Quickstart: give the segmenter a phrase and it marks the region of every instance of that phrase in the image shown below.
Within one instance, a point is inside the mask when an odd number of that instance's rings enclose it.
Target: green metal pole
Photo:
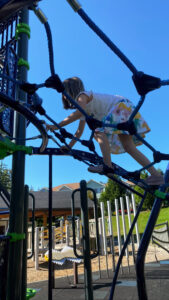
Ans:
[[[11,197],[10,212],[9,229],[9,233],[23,234],[24,212],[24,188],[25,166],[25,153],[20,151],[13,154],[12,171],[12,182]],[[19,240],[15,242],[10,242],[9,253],[8,267],[7,288],[7,300],[21,300],[22,278],[22,266],[23,244],[23,240]],[[16,113],[15,120],[15,130],[14,134],[17,139],[24,139],[26,134],[26,122],[24,118],[20,115]],[[27,62],[28,52],[28,37],[25,33],[21,33],[18,42],[18,57],[23,59]],[[20,79],[27,80],[27,70],[26,66],[20,66],[18,70],[18,78]],[[24,23],[28,24],[28,10],[22,10],[20,18],[20,23]],[[18,96],[17,94],[19,100],[26,101],[26,94],[22,91],[18,91]],[[16,143],[21,144],[21,141],[16,140]],[[22,145],[26,144],[23,140]]]

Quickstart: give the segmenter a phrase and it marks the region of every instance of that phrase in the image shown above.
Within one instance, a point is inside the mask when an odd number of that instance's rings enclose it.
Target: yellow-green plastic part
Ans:
[[[36,295],[36,290],[35,289],[27,288],[26,295],[26,299],[28,300]]]
[[[23,23],[19,23],[16,28],[15,39],[18,40],[19,34],[23,33],[27,34],[27,35],[30,40],[30,28],[28,24]]]
[[[17,151],[23,151],[27,154],[31,155],[32,153],[32,147],[28,146],[30,147],[22,145],[18,145],[10,141],[10,139],[6,138],[2,139],[4,140],[0,140],[0,159],[2,159],[11,154],[12,154]]]
[[[7,237],[8,236],[12,237],[10,238],[10,242],[14,242],[25,239],[25,234],[23,233],[18,234],[20,233],[7,233]]]
[[[47,22],[47,18],[44,14],[40,8],[34,8],[34,12],[42,24],[45,24]]]
[[[67,1],[73,9],[76,13],[81,7],[80,3],[78,1],[74,0],[67,0]]]
[[[29,71],[30,67],[28,61],[24,60],[23,58],[19,58],[18,62],[18,66],[25,66]]]

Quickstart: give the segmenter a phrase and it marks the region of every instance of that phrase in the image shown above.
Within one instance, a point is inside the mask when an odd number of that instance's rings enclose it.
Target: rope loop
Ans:
[[[117,129],[122,130],[128,131],[131,135],[133,135],[137,133],[136,127],[135,126],[134,121],[128,121],[121,123],[117,124]]]
[[[38,85],[36,84],[32,84],[25,82],[27,83],[22,83],[20,86],[21,89],[27,93],[31,95],[35,93],[37,91],[38,87]]]
[[[51,76],[45,81],[45,86],[48,88],[52,88],[56,90],[57,90],[58,93],[63,93],[64,89],[65,89],[63,84],[58,75],[56,74],[55,74]]]
[[[103,126],[102,122],[92,117],[88,116],[88,118],[86,118],[86,121],[88,125],[91,130],[95,130],[95,129]]]
[[[148,92],[152,91],[161,87],[161,80],[160,78],[145,74],[142,72],[136,72],[132,77],[132,79],[135,85],[137,91],[139,95],[143,96],[147,94]]]

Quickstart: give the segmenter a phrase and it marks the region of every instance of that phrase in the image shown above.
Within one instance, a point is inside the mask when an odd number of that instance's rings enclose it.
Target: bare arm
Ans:
[[[85,127],[85,122],[86,124],[85,120],[81,120],[80,119],[78,128],[75,134],[73,135],[77,138],[80,138],[83,132]],[[69,145],[71,148],[75,145],[76,141],[77,140],[72,139],[69,144]]]
[[[81,118],[82,114],[78,109],[76,111],[71,114],[62,121],[59,124],[60,127],[63,127],[74,122],[75,121]],[[88,104],[89,98],[87,95],[83,94],[82,94],[78,97],[78,104],[84,109],[85,109],[87,102]],[[58,128],[54,125],[47,125],[46,128],[51,131],[57,130]]]
[[[75,121],[81,118],[82,114],[78,109],[70,115],[58,124],[62,127],[63,127],[74,122]],[[78,97],[78,104],[84,109],[85,109],[87,102],[88,104],[88,99],[89,97],[87,95],[83,94]]]
[[[83,115],[82,114],[79,110],[77,110],[71,114],[58,124],[60,125],[58,126],[63,127],[67,125],[70,124],[79,119],[81,119],[79,118]]]

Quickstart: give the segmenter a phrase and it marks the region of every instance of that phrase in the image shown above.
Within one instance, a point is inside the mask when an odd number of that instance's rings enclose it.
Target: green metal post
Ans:
[[[13,154],[12,171],[12,182],[11,197],[10,212],[9,229],[9,233],[23,234],[24,214],[24,188],[25,166],[25,153],[20,151]],[[19,240],[15,242],[10,242],[9,253],[8,267],[7,290],[7,300],[21,300],[22,280],[22,266],[23,244],[23,240]],[[15,120],[15,130],[14,134],[17,139],[24,139],[26,134],[26,122],[24,118],[20,115],[16,113]],[[18,57],[23,59],[27,62],[28,52],[28,37],[25,33],[21,33],[18,42]],[[18,78],[20,79],[27,80],[27,70],[25,66],[21,66],[18,70]],[[28,10],[24,9],[21,13],[20,18],[20,22],[28,24]],[[26,94],[19,90],[17,96],[19,100],[26,101]],[[16,143],[21,144],[21,141],[16,140]],[[23,140],[22,145],[26,144]]]

